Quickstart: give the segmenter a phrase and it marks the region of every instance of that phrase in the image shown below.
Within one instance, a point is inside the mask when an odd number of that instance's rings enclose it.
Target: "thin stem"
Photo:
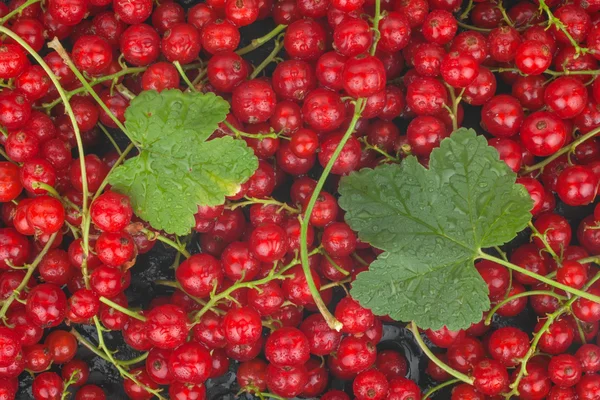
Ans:
[[[460,381],[473,386],[474,378],[468,376],[452,368],[439,359],[428,347],[424,342],[418,330],[417,326],[414,321],[410,323],[410,328],[419,346],[432,362],[433,362],[440,368]]]
[[[501,0],[497,2],[497,7],[501,12],[503,19],[510,27],[514,27],[514,24],[510,18],[507,14],[506,10],[502,3],[502,0]]]
[[[55,39],[48,43],[48,47],[53,49],[60,55],[63,60],[75,75],[89,94],[90,94],[111,119],[123,132],[132,142],[134,142],[125,127],[108,107],[100,98],[96,92],[93,89],[85,78],[73,63],[70,57],[62,45],[56,37]]]
[[[81,372],[79,369],[75,369],[71,374],[68,380],[64,382],[63,389],[63,391],[61,395],[61,400],[66,400],[70,393],[68,390],[69,387],[77,381],[76,376]]]
[[[101,296],[100,301],[108,306],[121,312],[135,319],[137,319],[145,323],[146,319],[146,318],[138,313],[131,310],[116,303],[105,297]]]
[[[581,136],[568,145],[562,148],[555,153],[538,163],[528,167],[522,169],[523,175],[538,169],[543,169],[547,165],[559,157],[566,153],[574,151],[577,146],[586,141],[594,137],[600,133],[600,127],[597,128]]]
[[[235,127],[226,120],[222,121],[235,135],[237,139],[244,137],[257,140],[262,140],[268,138],[276,139],[278,137],[277,133],[273,132],[267,133],[249,133],[241,131]]]
[[[119,364],[125,366],[129,366],[134,365],[143,361],[148,357],[149,354],[150,353],[146,352],[141,355],[135,358],[128,360],[117,360]]]
[[[544,246],[546,251],[550,254],[557,264],[560,266],[562,265],[560,257],[556,254],[556,253],[550,246],[546,238],[545,232],[544,235],[540,233],[531,221],[529,221],[528,224],[529,228],[533,231],[532,237],[536,237],[540,239]]]
[[[364,149],[367,150],[372,150],[378,153],[383,156],[386,161],[396,162],[400,162],[400,158],[391,155],[377,146],[372,145],[368,142],[366,137],[362,137],[364,138],[358,139],[365,145]]]
[[[87,210],[89,192],[88,187],[83,145],[78,125],[73,111],[66,94],[60,83],[52,70],[38,53],[32,49],[30,45],[13,32],[5,27],[0,26],[0,32],[8,36],[24,48],[38,63],[44,70],[56,88],[59,95],[63,102],[65,107],[65,111],[69,117],[72,126],[76,141],[79,155],[79,163],[81,171],[82,192],[83,196],[82,210]],[[82,272],[86,283],[86,287],[89,287],[89,280],[87,276],[87,260],[89,253],[89,229],[87,235],[85,231],[83,233],[83,254]],[[82,226],[84,226],[86,221],[89,218],[84,211],[82,214]]]
[[[600,257],[596,256],[589,256],[591,257],[582,258],[577,260],[580,264],[593,263],[599,264],[600,262]]]
[[[98,126],[103,132],[109,141],[113,146],[116,152],[120,155],[123,153],[122,151],[110,133],[104,125],[98,122]]]
[[[345,284],[350,283],[352,279],[350,277],[339,281],[330,282],[327,284],[323,285],[320,287],[320,291],[322,291],[326,290],[330,288],[336,287],[340,287],[344,285]]]
[[[143,72],[148,68],[146,67],[129,67],[121,70],[113,74],[100,77],[94,79],[88,82],[91,87],[92,87],[97,85],[106,81],[110,81],[129,74],[135,74]],[[84,93],[88,90],[83,86],[72,90],[65,93],[70,100],[71,97],[80,93]],[[58,98],[53,101],[49,103],[42,104],[41,108],[50,109],[62,102],[62,98]]]
[[[269,55],[256,67],[248,79],[253,79],[255,78],[270,64],[283,48],[283,42],[282,38],[278,38],[275,43],[275,45],[273,49]]]
[[[493,256],[489,255],[480,250],[479,255],[480,258],[492,261],[505,266],[532,278],[556,288],[561,289],[570,294],[584,298],[594,302],[600,303],[600,297],[568,286],[552,280],[521,267]]]
[[[579,298],[573,297],[567,301],[564,305],[554,312],[547,315],[547,319],[539,331],[535,333],[529,349],[525,356],[520,361],[521,364],[516,377],[510,387],[512,391],[505,395],[508,400],[514,395],[519,395],[518,386],[522,378],[527,375],[526,364],[535,353],[539,342],[541,338],[555,320],[570,309],[571,305]],[[583,289],[587,289],[600,278],[600,274],[598,274],[588,282]]]
[[[551,291],[535,290],[533,291],[529,291],[516,294],[507,298],[503,300],[497,304],[489,311],[488,315],[485,320],[485,325],[490,325],[492,319],[494,314],[501,308],[508,303],[519,298],[538,295],[542,295],[554,297],[560,301],[564,301],[568,298]]]
[[[448,386],[454,385],[455,384],[461,382],[461,380],[457,378],[456,379],[452,379],[439,384],[436,386],[427,391],[421,400],[425,400],[429,398],[432,394]]]
[[[182,70],[181,64],[177,61],[176,61],[172,63],[176,68],[184,81],[188,86],[191,91],[196,92],[197,92],[197,90],[193,83],[190,81],[187,75],[183,69]]]
[[[466,19],[471,11],[474,5],[474,4],[473,0],[469,0],[468,4],[464,11],[459,15],[459,19],[462,20]]]
[[[236,51],[239,56],[244,55],[260,47],[271,40],[271,39],[275,37],[281,32],[287,28],[287,25],[280,24],[271,31],[262,37],[253,39],[249,45],[243,48]]]
[[[149,393],[155,396],[161,400],[167,400],[162,396],[160,395],[160,391],[151,388],[144,384],[122,366],[113,356],[106,346],[104,342],[103,333],[103,329],[99,321],[97,316],[93,316],[94,321],[98,335],[99,348],[104,351],[107,356],[109,360],[115,367],[123,377],[129,379]]]
[[[179,252],[187,258],[191,257],[191,255],[185,248],[185,246],[181,245],[170,239],[162,235],[157,232],[151,231],[145,228],[140,231],[143,233],[151,240],[158,240],[164,243],[173,248]]]
[[[364,100],[359,98],[355,106],[355,112],[348,128],[324,169],[318,181],[306,207],[304,216],[301,220],[300,245],[300,250],[302,266],[307,282],[309,289],[317,307],[330,327],[331,328],[340,331],[343,326],[331,313],[327,308],[321,297],[313,279],[308,256],[308,244],[307,240],[309,220],[327,178],[335,162],[339,156],[344,146],[351,136],[360,117],[363,108]]]
[[[374,36],[372,45],[370,49],[370,53],[373,57],[375,55],[378,43],[381,36],[379,29],[379,23],[382,17],[381,14],[381,5],[379,0],[376,0],[375,5],[375,11],[374,16],[372,21],[373,25],[372,29],[374,32]]]
[[[8,298],[4,301],[0,310],[0,319],[4,319],[5,315],[13,301],[18,298],[21,293],[26,287],[28,283],[36,269],[38,265],[47,253],[51,247],[57,235],[57,233],[52,234],[42,250],[37,256],[32,263],[28,266],[27,271],[23,279],[16,289],[14,289]]]
[[[17,8],[0,19],[0,25],[3,25],[12,18],[17,15],[19,15],[28,7],[34,4],[43,1],[41,0],[27,0],[27,1]]]
[[[322,254],[331,265],[340,273],[345,276],[351,275],[349,274],[351,273],[343,269],[331,258],[327,252],[323,251]]]
[[[472,30],[480,32],[484,32],[486,33],[491,31],[491,29],[476,27],[478,26],[469,25],[464,23],[460,21],[457,21],[458,26],[468,30]]]
[[[134,143],[130,143],[122,152],[119,157],[111,168],[96,192],[92,198],[92,202],[101,194],[109,182],[109,178],[112,172],[124,161],[127,156],[135,147]]]
[[[301,211],[299,207],[296,208],[292,207],[286,203],[282,202],[276,200],[271,198],[265,199],[261,199],[249,197],[246,197],[247,201],[239,202],[228,205],[227,208],[234,210],[237,208],[256,204],[269,205],[273,205],[278,207],[282,210],[286,210],[288,212],[292,214],[299,214]]]
[[[546,3],[545,0],[539,0],[539,9],[547,14],[548,20],[548,26],[554,25],[567,37],[571,44],[575,49],[577,54],[586,54],[589,50],[585,48],[581,48],[566,28],[562,21],[554,16],[550,8]]]

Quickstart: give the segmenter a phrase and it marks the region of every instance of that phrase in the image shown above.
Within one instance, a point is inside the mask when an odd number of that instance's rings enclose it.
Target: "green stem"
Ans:
[[[544,235],[540,233],[531,221],[529,221],[528,224],[529,228],[533,231],[532,237],[536,237],[540,239],[544,246],[546,251],[550,254],[557,264],[558,266],[562,265],[560,257],[556,254],[556,253],[550,246],[546,238],[545,232]]]
[[[92,202],[102,193],[107,185],[108,185],[111,174],[125,159],[127,156],[135,147],[134,143],[130,143],[122,152],[119,157],[111,168],[96,192],[92,198]]]
[[[143,233],[151,240],[158,240],[169,246],[173,248],[179,252],[187,258],[191,258],[191,254],[185,249],[185,247],[166,237],[162,235],[157,232],[151,231],[145,228],[140,231]]]
[[[380,0],[375,0],[375,9],[374,16],[372,22],[373,26],[372,29],[374,32],[374,36],[372,45],[370,49],[370,53],[373,57],[375,55],[378,43],[381,36],[379,29],[379,23],[382,17],[381,14],[381,7]]]
[[[461,380],[457,378],[456,379],[452,379],[445,382],[441,383],[427,391],[421,400],[426,400],[434,393],[448,386],[454,385],[455,384],[461,382]]]
[[[27,0],[27,1],[17,8],[0,19],[0,25],[3,25],[13,17],[17,15],[19,15],[28,7],[34,4],[43,1],[41,0]]]
[[[113,80],[122,76],[144,72],[148,67],[130,67],[121,70],[113,74],[100,77],[94,79],[89,82],[89,85],[92,87],[104,82]],[[88,90],[83,86],[72,90],[65,93],[69,99],[73,96],[82,93],[84,93]],[[51,109],[55,106],[62,102],[62,98],[57,98],[57,99],[49,103],[42,104],[42,108]]]
[[[585,48],[581,48],[568,31],[562,21],[555,17],[550,9],[550,7],[546,4],[545,0],[539,0],[539,9],[543,11],[547,14],[548,20],[548,26],[554,25],[563,32],[563,34],[567,37],[571,44],[575,49],[577,54],[586,54],[589,50]]]
[[[230,123],[226,120],[222,121],[235,135],[237,139],[244,137],[257,140],[262,140],[268,138],[276,139],[278,137],[277,133],[273,132],[267,133],[249,133],[241,131],[235,127]]]
[[[353,117],[347,130],[342,138],[324,169],[318,181],[306,207],[304,216],[301,220],[300,245],[300,250],[302,266],[307,282],[309,289],[317,307],[330,327],[331,328],[340,331],[343,326],[331,313],[327,308],[321,297],[313,279],[309,263],[307,238],[309,221],[318,198],[322,190],[326,180],[335,162],[339,156],[344,146],[351,136],[360,117],[363,108],[364,100],[360,98],[356,103]]]
[[[190,81],[187,75],[183,69],[182,70],[181,64],[177,61],[176,61],[172,63],[176,68],[184,81],[188,86],[191,91],[196,92],[197,92],[197,90],[193,83]]]
[[[135,319],[145,322],[146,318],[138,313],[135,312],[114,302],[109,299],[105,297],[101,296],[100,301],[108,306],[121,312]]]
[[[410,323],[410,328],[419,346],[432,362],[433,362],[440,368],[460,381],[473,386],[474,378],[468,376],[452,368],[439,359],[428,347],[424,342],[418,330],[417,326],[414,321]]]
[[[47,253],[51,247],[57,235],[57,233],[52,234],[42,250],[37,256],[32,263],[28,266],[27,271],[23,279],[16,289],[14,289],[8,298],[4,301],[0,310],[0,319],[4,319],[5,315],[13,301],[17,298],[26,287],[28,283],[36,269],[38,265]]]
[[[594,137],[600,133],[600,127],[597,128],[581,136],[568,145],[562,148],[555,153],[538,163],[528,167],[522,169],[523,175],[536,170],[543,168],[554,160],[566,153],[574,151],[577,146],[586,141]]]
[[[105,126],[100,123],[96,124],[103,132],[109,141],[113,146],[116,152],[120,155],[122,155],[122,151],[110,133]]]
[[[506,10],[502,3],[502,0],[501,0],[497,2],[497,7],[501,12],[503,19],[510,27],[514,27],[514,25],[512,21],[508,15],[507,16]]]
[[[78,125],[73,111],[66,94],[52,70],[38,53],[34,50],[23,40],[17,34],[6,28],[0,25],[0,33],[4,34],[8,36],[24,48],[38,63],[44,70],[56,88],[58,93],[64,104],[66,112],[72,125],[77,145],[79,156],[79,163],[81,171],[82,190],[83,194],[82,213],[82,227],[90,217],[86,213],[88,202],[89,192],[88,187],[83,145]],[[83,254],[82,271],[86,285],[89,289],[89,278],[87,275],[87,260],[89,253],[89,229],[86,236],[85,230],[83,233]]]
[[[395,163],[400,162],[400,158],[391,155],[377,146],[374,146],[369,143],[368,142],[366,137],[362,137],[364,138],[358,139],[365,145],[364,150],[371,150],[376,152],[383,156],[386,161],[397,162]]]
[[[134,365],[143,361],[148,357],[149,354],[150,353],[146,352],[141,355],[135,358],[128,360],[117,360],[120,365],[125,366],[129,366]]]
[[[270,64],[283,48],[283,39],[278,38],[275,43],[274,47],[270,54],[258,65],[250,75],[249,79],[253,79],[255,78]]]
[[[497,304],[489,311],[488,315],[485,320],[485,325],[490,325],[492,319],[494,314],[501,308],[508,303],[519,298],[538,295],[544,295],[553,297],[561,301],[567,300],[567,298],[552,291],[535,290],[533,291],[529,291],[516,294],[507,298],[503,300]]]
[[[479,258],[489,260],[505,266],[532,278],[556,288],[561,289],[570,294],[584,298],[594,302],[600,303],[600,297],[568,286],[552,280],[521,267],[496,257],[489,255],[480,250],[479,254]]]
[[[564,305],[554,312],[547,315],[547,319],[539,331],[535,333],[529,349],[525,356],[520,361],[520,366],[519,371],[514,381],[510,386],[511,390],[512,391],[505,395],[508,400],[514,395],[519,395],[518,386],[522,378],[527,375],[526,364],[535,353],[539,342],[541,338],[555,320],[570,309],[571,305],[579,298],[573,297],[567,301]],[[584,290],[588,288],[600,278],[600,274],[598,274],[588,282],[584,287]]]
[[[582,258],[577,260],[580,264],[593,263],[600,264],[600,257],[596,256],[589,256],[591,257]]]
[[[331,288],[340,286],[340,287],[344,285],[345,284],[349,283],[353,280],[350,277],[348,278],[346,278],[339,281],[330,282],[327,284],[323,285],[320,287],[320,291],[323,291],[328,289]]]
[[[81,372],[79,369],[75,369],[71,374],[68,380],[64,382],[63,387],[63,391],[61,395],[61,400],[66,400],[70,393],[68,390],[69,387],[77,381],[76,376]]]
[[[55,39],[48,43],[48,47],[56,51],[78,79],[86,90],[86,92],[92,96],[95,100],[111,119],[123,132],[129,138],[131,142],[135,143],[124,126],[93,89],[85,78],[73,63],[70,57],[58,39],[54,38]]]
[[[262,37],[253,39],[249,45],[241,49],[239,49],[235,52],[239,55],[244,55],[260,47],[271,40],[271,39],[275,37],[281,32],[287,28],[287,25],[280,24],[271,31]]]
[[[292,214],[298,214],[301,212],[300,208],[295,208],[288,205],[287,203],[281,202],[271,198],[265,199],[261,199],[249,197],[245,197],[246,201],[241,202],[233,203],[226,207],[234,211],[237,208],[256,204],[269,205],[273,205],[278,207],[282,210],[286,210],[288,212]]]
[[[483,32],[487,33],[491,31],[491,29],[476,27],[478,26],[469,25],[464,23],[460,21],[457,21],[458,26],[468,30],[478,31],[479,32]]]
[[[474,4],[473,0],[469,0],[468,4],[464,11],[459,16],[459,20],[463,20],[467,18],[472,9],[474,5]]]
[[[121,365],[119,363],[113,356],[106,346],[104,342],[103,333],[103,329],[99,321],[97,315],[93,317],[98,335],[99,349],[104,351],[109,360],[115,367],[123,377],[129,379],[149,393],[155,396],[161,400],[167,400],[162,396],[160,394],[160,390],[156,390],[149,387],[141,382]]]
[[[326,251],[324,251],[321,253],[326,259],[337,271],[345,276],[351,275],[349,274],[351,273],[341,268],[329,255]]]

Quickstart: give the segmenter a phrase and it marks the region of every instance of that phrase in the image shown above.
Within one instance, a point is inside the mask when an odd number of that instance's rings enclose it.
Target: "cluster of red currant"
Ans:
[[[14,0],[0,4],[0,137],[2,160],[0,167],[0,399],[103,400],[112,394],[89,382],[90,367],[76,355],[80,345],[119,371],[127,397],[136,400],[157,399],[198,400],[207,398],[205,382],[235,368],[239,393],[274,399],[304,397],[325,400],[358,400],[421,400],[420,385],[407,378],[408,362],[400,351],[378,349],[386,324],[399,324],[362,306],[347,292],[356,276],[367,269],[382,251],[358,239],[337,204],[337,178],[357,170],[414,156],[426,167],[432,150],[462,124],[465,112],[481,115],[481,124],[502,159],[517,174],[534,201],[531,243],[518,246],[504,259],[530,275],[484,259],[475,267],[487,285],[492,308],[467,331],[425,330],[425,335],[438,349],[431,351],[413,322],[415,339],[430,359],[426,374],[440,383],[425,394],[425,399],[452,384],[451,400],[505,399],[600,400],[600,347],[596,346],[600,317],[600,304],[584,297],[600,296],[596,255],[600,254],[600,206],[580,223],[574,239],[570,221],[559,213],[555,196],[567,206],[585,206],[594,202],[600,183],[600,80],[600,2],[596,0],[518,2],[506,10],[501,1],[411,0],[209,0],[186,9],[176,2],[144,0]],[[256,171],[223,206],[198,206],[193,235],[183,239],[157,230],[135,216],[130,198],[110,188],[108,178],[136,150],[134,142],[122,150],[112,135],[124,128],[129,103],[144,90],[216,93],[230,102],[231,111],[210,138],[229,136],[246,142],[259,160]],[[174,280],[153,282],[170,289],[169,296],[153,299],[143,311],[130,309],[126,294],[133,274],[144,270],[136,258],[152,250],[157,240],[177,250]],[[519,315],[529,306],[540,318],[532,332],[506,325],[490,331],[490,322]],[[240,49],[240,28],[270,18],[278,26]],[[124,361],[105,343],[104,332],[116,331],[139,356]],[[255,67],[244,56],[267,43],[273,51]],[[36,375],[30,388],[19,388],[18,375],[28,372]],[[191,255],[185,243],[197,240],[201,252]],[[344,391],[332,389],[332,379],[349,382]],[[81,334],[81,325],[88,325],[97,335]],[[277,63],[269,77],[263,76],[271,63]],[[580,295],[568,293],[555,286],[575,289]],[[101,152],[107,142],[114,150]]]

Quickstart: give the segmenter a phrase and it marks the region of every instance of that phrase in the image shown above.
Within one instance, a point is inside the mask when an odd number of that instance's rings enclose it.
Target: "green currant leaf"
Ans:
[[[114,190],[129,196],[136,214],[157,229],[180,235],[188,234],[194,224],[194,217],[198,205],[218,205],[223,203],[226,196],[235,194],[239,189],[240,185],[250,178],[259,165],[257,159],[244,141],[226,137],[207,140],[225,118],[229,110],[229,104],[223,99],[211,93],[186,93],[176,90],[168,90],[160,93],[153,91],[143,92],[132,101],[125,114],[125,125],[133,141],[140,150],[140,154],[128,160],[111,173],[109,181]]]
[[[432,152],[428,169],[422,166],[415,157],[408,157],[399,165],[383,165],[373,169],[364,169],[341,179],[339,204],[346,212],[345,219],[359,234],[360,239],[384,251],[366,272],[361,273],[353,283],[351,293],[363,306],[371,308],[377,315],[389,315],[396,320],[413,321],[421,328],[439,329],[444,325],[453,330],[467,328],[472,323],[480,321],[483,311],[489,309],[487,286],[473,266],[480,249],[506,243],[526,226],[531,217],[532,202],[525,188],[515,183],[516,176],[499,157],[497,151],[472,130],[459,129],[446,139]]]

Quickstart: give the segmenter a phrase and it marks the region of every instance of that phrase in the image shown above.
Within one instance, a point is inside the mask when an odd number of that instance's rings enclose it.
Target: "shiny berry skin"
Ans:
[[[534,358],[529,361],[526,367],[527,375],[523,377],[519,383],[518,388],[521,398],[534,400],[537,399],[545,399],[551,387],[551,384],[546,367],[543,363]],[[516,377],[516,372],[512,374]]]
[[[184,383],[200,384],[205,382],[212,370],[212,363],[210,354],[205,347],[200,344],[193,342],[187,342],[176,348],[171,354],[168,361],[168,368],[174,380]]]
[[[132,206],[128,197],[111,191],[106,191],[97,198],[92,204],[90,210],[92,221],[99,229],[105,232],[118,232],[124,229],[131,221],[133,214]]]
[[[309,126],[317,131],[325,132],[334,130],[341,126],[344,121],[346,114],[346,109],[339,94],[322,88],[318,88],[308,93],[304,101],[302,109],[303,118]]]
[[[354,18],[346,18],[334,29],[333,36],[333,42],[336,50],[344,56],[349,57],[353,57],[366,52],[371,46],[373,36],[368,23],[362,19]]]
[[[262,262],[270,263],[280,259],[285,255],[288,249],[287,236],[285,232],[280,226],[270,223],[255,228],[250,237],[249,243],[251,252],[256,258]]]
[[[74,335],[67,331],[61,330],[54,330],[46,338],[44,343],[48,348],[51,354],[52,354],[53,362],[57,364],[63,364],[72,360],[76,353],[77,349],[77,340]]]
[[[445,82],[455,88],[463,88],[471,84],[476,78],[479,73],[479,65],[476,60],[472,57],[470,55],[456,52],[451,52],[443,58],[440,67],[441,75]]]
[[[425,332],[427,336],[433,344],[439,347],[444,348],[449,348],[453,344],[460,341],[466,336],[464,330],[452,331],[445,326],[437,330],[433,330],[429,329]]]
[[[410,379],[402,377],[398,377],[390,380],[389,383],[389,394],[386,400],[401,400],[418,399],[422,396],[421,391],[419,387],[415,382]]]
[[[239,121],[252,124],[267,121],[273,113],[276,102],[276,96],[270,84],[264,80],[260,79],[254,79],[242,83],[234,89],[232,99],[232,111]]]
[[[153,5],[152,0],[134,0],[130,1],[124,0],[113,0],[113,8],[116,15],[124,22],[131,25],[141,23],[149,18],[152,13]]]
[[[574,333],[570,323],[563,319],[553,322],[545,333],[541,337],[538,346],[544,352],[554,355],[565,352],[572,343],[574,337]],[[543,326],[546,321],[541,319],[536,325],[534,331],[537,332]]]
[[[90,372],[89,365],[88,367],[87,363],[79,359],[73,359],[65,364],[62,368],[61,375],[66,382],[72,375],[75,381],[72,384],[77,387],[83,385],[88,379]]]
[[[442,120],[434,116],[422,115],[413,119],[409,124],[406,133],[407,140],[413,154],[420,156],[429,156],[434,148],[439,147],[440,142],[449,135],[448,129]]]
[[[103,232],[98,238],[95,245],[95,251],[100,261],[104,264],[111,267],[118,267],[133,259],[135,252],[135,244],[132,237],[128,234],[124,232],[113,233],[107,232]]]
[[[97,386],[92,384],[88,384],[80,388],[77,392],[75,396],[75,400],[106,400],[106,396],[104,392],[101,388]]]
[[[536,111],[527,116],[523,122],[520,133],[521,140],[525,148],[533,154],[537,156],[548,156],[553,154],[561,148],[566,140],[567,134],[567,130],[563,122],[555,115],[546,111]]]
[[[86,35],[78,38],[73,47],[72,54],[73,61],[77,67],[79,69],[91,75],[96,75],[101,73],[107,69],[112,61],[112,50],[110,45],[106,39],[96,35]]]
[[[352,374],[360,372],[368,368],[374,364],[376,360],[376,349],[374,344],[365,336],[359,338],[352,336],[347,336],[341,340],[341,341],[335,356],[335,361],[345,372]]]
[[[219,286],[222,282],[223,278],[223,274],[220,262],[215,258],[208,254],[195,254],[181,264],[176,271],[176,278],[186,293],[200,298],[205,297],[211,293],[215,286]]]
[[[15,78],[23,72],[29,63],[27,55],[22,47],[16,44],[5,44],[0,45],[0,79],[10,79]]]
[[[446,89],[441,82],[433,78],[427,78],[423,77],[416,80],[408,85],[406,97],[407,105],[418,115],[437,115],[442,111],[444,106],[448,101],[448,97]]]
[[[346,333],[357,334],[364,333],[367,329],[373,325],[375,317],[370,310],[363,307],[356,301],[348,296],[338,301],[340,302],[336,305],[335,314],[336,318],[343,324],[342,332]]]
[[[206,397],[206,388],[204,384],[187,384],[179,382],[175,382],[169,385],[168,392],[171,399],[175,399],[179,398],[186,399],[193,399],[204,400]]]
[[[49,367],[52,362],[52,356],[49,350],[46,345],[40,344],[35,344],[35,345],[26,347],[23,352],[23,357],[25,360],[25,365],[27,369],[35,373],[43,372]],[[1,394],[0,398],[2,398]]]
[[[516,29],[506,26],[502,26],[492,30],[488,37],[491,58],[499,62],[510,62],[515,58],[521,41],[520,36]]]
[[[273,331],[265,343],[265,356],[270,363],[281,368],[299,366],[307,362],[310,357],[310,352],[309,343],[306,337],[301,331],[296,328],[289,327],[285,327]]]
[[[559,176],[557,182],[556,190],[559,197],[562,201],[569,205],[576,206],[586,205],[592,202],[596,195],[598,184],[598,178],[590,168],[583,166],[569,166]]]
[[[353,382],[353,392],[357,400],[382,400],[387,398],[389,384],[384,374],[376,370],[369,370],[359,373]]]
[[[535,221],[534,225],[540,234],[544,235],[545,239],[548,244],[554,251],[559,253],[568,247],[572,236],[571,227],[566,219],[559,215],[551,213],[546,213],[539,216]],[[545,245],[540,238],[535,237],[534,242],[538,248],[543,249]]]
[[[7,161],[0,161],[0,203],[4,203],[9,202],[17,198],[21,192],[23,188],[19,178],[19,167],[14,164]]]
[[[392,350],[383,350],[378,353],[376,363],[376,369],[380,371],[385,375],[388,380],[398,377],[404,377],[408,371],[408,364],[406,358],[400,353],[396,351]]]
[[[129,379],[123,379],[123,387],[126,395],[132,400],[150,400],[154,396],[150,393],[143,387],[137,384]],[[139,367],[133,369],[129,371],[130,374],[136,377],[137,380],[145,386],[149,388],[154,390],[158,389],[158,385],[154,382],[146,372],[144,367]]]
[[[343,82],[345,91],[351,96],[357,98],[364,97],[368,97],[382,91],[385,87],[386,80],[385,69],[382,62],[376,57],[368,55],[361,55],[350,58],[346,63],[342,75]]]
[[[125,60],[129,63],[135,66],[145,66],[154,62],[160,54],[160,37],[156,31],[150,26],[145,24],[137,24],[129,27],[124,31],[120,38],[120,50]]]
[[[77,25],[84,18],[87,11],[87,5],[85,0],[53,0],[48,2],[47,9],[50,14],[58,23],[69,26]]]
[[[592,323],[600,321],[600,304],[584,298],[579,298],[573,303],[572,308],[573,315],[577,317],[581,321],[589,323]],[[591,287],[587,292],[594,295],[598,295],[600,293],[600,289],[596,287]]]
[[[163,62],[151,64],[142,75],[142,86],[143,90],[155,90],[159,92],[169,89],[178,89],[180,76],[175,67],[171,63]],[[164,3],[167,4],[176,4],[174,3]]]
[[[330,329],[323,317],[319,314],[314,314],[304,319],[304,320],[300,326],[300,329],[304,334],[308,340],[311,354],[318,355],[328,355],[337,348],[342,336],[341,332]]]
[[[201,34],[201,43],[204,50],[210,54],[217,54],[226,51],[233,51],[238,47],[240,40],[240,34],[238,28],[228,20],[217,19],[209,22],[203,27]]]
[[[491,134],[496,137],[505,138],[510,137],[518,133],[524,118],[524,113],[522,107],[517,99],[509,95],[497,95],[484,104],[481,112],[482,118],[482,126]]]
[[[66,313],[67,305],[67,299],[65,294],[58,286],[51,284],[40,284],[32,289],[29,293],[26,306],[27,314],[31,321],[37,325],[43,327],[53,327],[59,325],[63,320]]]
[[[200,34],[196,28],[189,24],[183,23],[177,23],[165,32],[161,42],[161,50],[169,62],[174,62],[176,61],[183,65],[188,64],[195,60],[199,55],[201,48],[201,38]]]
[[[588,97],[588,93],[587,89],[581,81],[572,77],[562,76],[551,82],[546,88],[544,96],[545,105],[559,117],[563,119],[568,119],[573,118],[583,111],[587,103]]]
[[[218,90],[227,93],[232,92],[236,86],[243,82],[248,76],[250,72],[248,65],[239,55],[231,51],[217,53],[208,61],[207,70],[207,76],[211,84]],[[179,77],[177,74],[177,81],[179,81]]]
[[[503,327],[493,332],[489,339],[488,347],[491,357],[509,367],[517,365],[520,359],[525,356],[530,346],[528,335],[520,329],[512,327]]]
[[[253,309],[249,307],[241,307],[241,308],[230,310],[225,316],[223,320],[224,335],[228,343],[234,345],[245,345],[257,342],[261,336],[262,330],[262,325],[260,315]]]
[[[154,307],[147,315],[145,325],[147,337],[151,344],[156,347],[164,349],[172,349],[178,346],[184,342],[188,333],[187,322],[187,316],[182,308],[170,304]]]
[[[552,60],[552,55],[550,47],[548,45],[536,40],[526,40],[520,44],[516,51],[515,57],[514,61],[518,69],[525,74],[532,76],[540,75],[541,74],[550,67]]]
[[[317,22],[311,19],[301,19],[289,25],[284,36],[284,47],[289,56],[293,59],[297,59],[309,61],[318,59],[324,53],[326,46],[326,34],[322,26]]]
[[[32,387],[33,398],[37,400],[60,400],[63,391],[64,385],[62,378],[56,372],[44,372],[44,373],[37,375],[33,381],[31,389]]]
[[[14,330],[6,327],[0,327],[0,367],[7,367],[13,363],[20,354],[21,348],[21,342],[19,337]]]
[[[508,388],[509,378],[506,368],[500,362],[495,360],[485,359],[476,364],[473,370],[474,385],[477,390],[482,393],[489,396],[495,396],[503,392]]]
[[[273,85],[273,89],[278,96],[286,100],[295,101],[302,101],[308,92],[316,87],[316,79],[311,65],[304,61],[298,60],[287,60],[278,64],[273,73],[272,79]]]
[[[578,360],[575,356],[567,354],[561,354],[551,358],[548,367],[549,376],[553,383],[561,387],[571,387],[578,383],[582,374],[582,367]]]
[[[427,41],[438,44],[443,45],[451,41],[455,35],[458,27],[455,18],[450,12],[443,10],[434,10],[428,14],[423,23],[422,32]]]
[[[79,318],[88,319],[98,314],[100,306],[100,301],[98,296],[92,291],[88,289],[80,289],[71,295],[68,300],[70,312],[76,314]]]
[[[65,218],[65,212],[63,206],[60,201],[53,197],[47,195],[43,195],[33,199],[27,208],[26,215],[27,220],[32,227],[38,232],[46,234],[51,234],[55,233],[63,226]]]
[[[24,94],[18,90],[13,90],[5,89],[0,92],[0,124],[9,129],[17,129],[25,126],[31,115],[31,103]]]

